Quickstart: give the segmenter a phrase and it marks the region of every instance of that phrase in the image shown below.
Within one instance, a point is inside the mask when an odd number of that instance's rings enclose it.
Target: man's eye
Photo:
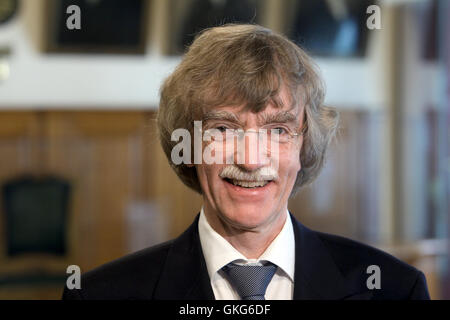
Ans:
[[[288,133],[288,132],[285,128],[281,127],[275,127],[277,128],[272,128],[271,131],[276,134],[279,135],[283,135]]]
[[[213,129],[220,130],[218,131],[225,133],[228,128],[226,126],[220,125],[221,126],[217,126]]]

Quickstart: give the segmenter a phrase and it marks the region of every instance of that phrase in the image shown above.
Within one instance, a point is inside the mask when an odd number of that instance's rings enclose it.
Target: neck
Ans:
[[[248,259],[258,259],[281,231],[287,218],[287,208],[282,209],[281,211],[274,214],[271,219],[258,227],[246,228],[243,226],[234,225],[227,222],[216,213],[204,208],[205,217],[212,228],[225,239],[238,251]]]

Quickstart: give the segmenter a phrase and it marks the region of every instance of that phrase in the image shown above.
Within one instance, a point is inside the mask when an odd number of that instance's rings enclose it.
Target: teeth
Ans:
[[[262,187],[266,185],[269,181],[248,181],[232,180],[233,184],[239,186],[243,187],[248,188]]]

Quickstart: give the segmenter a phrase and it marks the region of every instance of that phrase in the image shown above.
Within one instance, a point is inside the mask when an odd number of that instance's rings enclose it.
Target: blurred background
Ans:
[[[201,198],[182,184],[171,170],[156,138],[154,117],[158,106],[158,91],[163,79],[174,69],[196,32],[203,28],[228,22],[250,22],[260,24],[285,34],[307,50],[318,64],[327,85],[326,103],[339,109],[342,119],[337,140],[333,143],[328,162],[320,177],[290,202],[290,211],[306,225],[314,229],[344,236],[378,247],[415,266],[425,272],[432,299],[450,299],[449,222],[450,22],[450,0],[384,0],[126,0],[0,0],[0,299],[59,299],[65,284],[67,265],[77,264],[83,272],[131,252],[176,237],[191,223],[201,207]],[[77,4],[81,12],[81,29],[71,29],[77,22],[68,7]],[[379,6],[366,13],[370,5]]]

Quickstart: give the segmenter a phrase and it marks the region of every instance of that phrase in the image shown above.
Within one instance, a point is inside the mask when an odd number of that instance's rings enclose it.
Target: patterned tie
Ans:
[[[265,300],[264,296],[268,285],[276,271],[277,267],[273,264],[270,263],[263,266],[253,264],[239,265],[230,262],[229,264],[222,268],[222,269],[228,277],[231,284],[243,300]]]

